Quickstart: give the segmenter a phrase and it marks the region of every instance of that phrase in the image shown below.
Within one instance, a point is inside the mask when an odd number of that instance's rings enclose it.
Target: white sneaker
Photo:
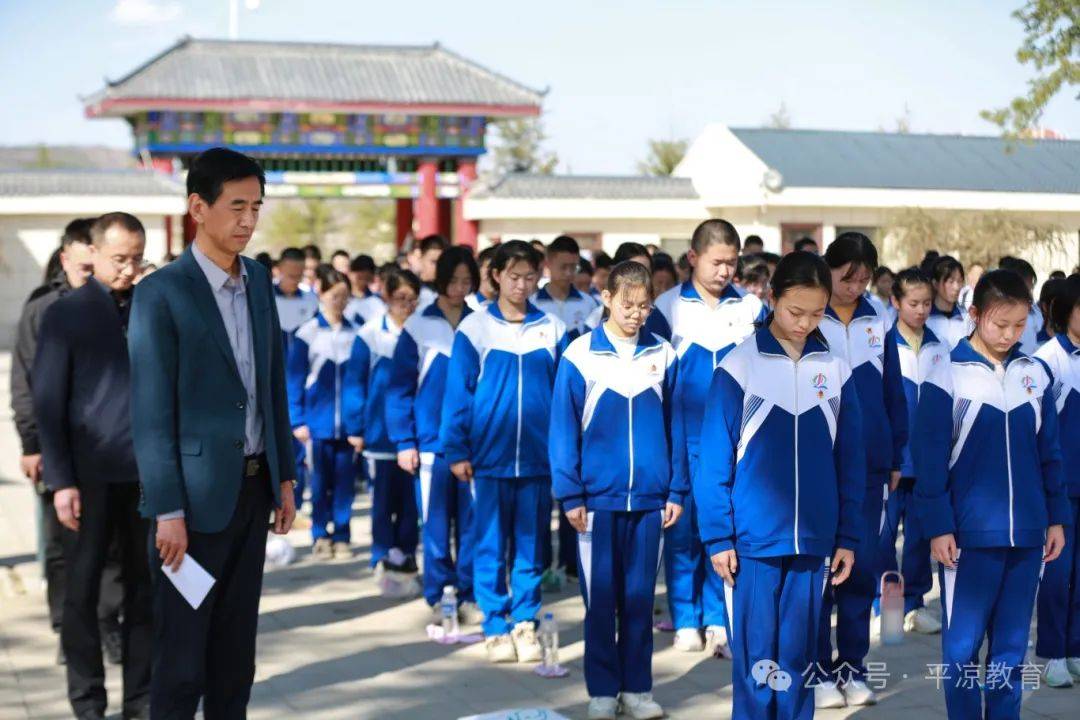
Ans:
[[[489,662],[494,663],[508,663],[517,661],[517,656],[514,644],[509,634],[503,634],[489,637],[485,641],[485,646],[487,653]]]
[[[617,698],[613,697],[600,696],[591,698],[588,707],[588,712],[587,716],[588,720],[616,720],[618,705]]]
[[[873,705],[877,703],[877,697],[873,690],[867,686],[863,680],[851,679],[843,685],[842,692],[848,707],[859,706]]]
[[[1080,679],[1080,657],[1070,657],[1066,659],[1066,665],[1069,672],[1074,678]]]
[[[1074,685],[1073,677],[1069,671],[1066,662],[1067,661],[1063,658],[1049,660],[1044,671],[1045,684],[1053,688],[1068,688]]]
[[[815,686],[814,691],[814,700],[816,709],[827,709],[842,708],[846,706],[846,700],[844,695],[839,689],[836,682],[832,681],[824,681]]]
[[[622,712],[628,715],[635,720],[651,720],[664,717],[664,712],[661,706],[653,700],[652,693],[633,693],[623,692],[620,696]]]
[[[511,633],[511,637],[517,656],[517,661],[521,663],[538,662],[542,659],[542,648],[537,638],[535,624],[531,621],[524,621],[516,624]]]
[[[466,626],[477,626],[483,623],[485,616],[478,606],[475,602],[464,602],[459,605],[458,614],[460,624]]]
[[[936,634],[940,633],[942,629],[942,625],[940,621],[932,615],[930,611],[925,607],[920,607],[909,612],[904,616],[904,632],[914,632],[922,634]]]
[[[693,628],[681,628],[676,630],[673,642],[675,648],[683,652],[701,652],[704,646],[699,629]]]
[[[714,657],[728,659],[732,659],[733,655],[729,646],[727,632],[725,627],[716,625],[711,625],[706,627],[705,632],[705,646],[706,652]]]

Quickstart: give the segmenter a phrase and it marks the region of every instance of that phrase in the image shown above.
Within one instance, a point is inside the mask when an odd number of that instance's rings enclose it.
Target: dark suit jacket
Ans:
[[[132,373],[132,422],[136,457],[143,486],[142,514],[152,517],[182,509],[193,531],[211,533],[223,531],[232,516],[243,479],[246,392],[239,374],[223,321],[206,277],[188,249],[174,262],[144,278],[136,288],[128,331]],[[263,417],[264,439],[275,503],[280,506],[280,483],[296,477],[286,393],[281,333],[269,272],[260,264],[242,256],[248,275],[248,307],[251,315],[258,405]]]
[[[39,454],[41,450],[33,407],[31,373],[36,353],[38,336],[45,311],[58,299],[72,290],[65,276],[34,290],[24,305],[18,324],[15,348],[12,354],[12,363],[10,379],[11,406],[17,431],[20,437],[23,455]]]
[[[130,418],[130,382],[129,361],[122,319],[116,303],[108,290],[92,278],[81,288],[59,298],[48,307],[42,319],[33,369],[33,396],[44,467],[44,483],[52,490],[95,483],[138,482],[138,476],[132,445]]]

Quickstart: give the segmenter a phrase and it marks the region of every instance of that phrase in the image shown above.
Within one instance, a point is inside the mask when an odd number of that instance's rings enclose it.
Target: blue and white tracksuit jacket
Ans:
[[[947,342],[941,341],[928,326],[924,326],[921,345],[917,354],[895,326],[888,333],[896,343],[901,369],[908,419],[908,440],[903,449],[901,465],[902,482],[895,492],[891,492],[886,502],[886,523],[880,539],[880,568],[882,572],[901,570],[905,583],[905,613],[923,606],[923,597],[932,588],[932,575],[929,539],[919,528],[918,515],[914,507],[913,481],[917,477],[911,453],[911,440],[914,436],[919,389],[925,378],[936,365],[949,361],[950,348]],[[904,541],[901,564],[897,563],[895,547],[901,518],[904,524]]]
[[[406,321],[394,351],[392,370],[387,394],[386,413],[389,436],[398,451],[413,449],[420,450],[420,464],[418,472],[424,549],[424,596],[430,605],[438,602],[446,585],[455,585],[460,601],[472,601],[472,519],[470,486],[454,478],[441,452],[439,433],[447,370],[455,331],[437,304],[432,303]],[[462,318],[473,312],[465,306]]]
[[[555,299],[548,291],[547,286],[539,289],[529,301],[540,310],[555,316],[561,320],[566,327],[568,339],[572,340],[588,330],[586,320],[597,306],[597,301],[590,297],[579,292],[572,284],[566,299],[562,301]]]
[[[297,329],[287,361],[286,370],[291,421],[294,427],[307,425],[312,439],[312,473],[311,477],[312,533],[315,540],[329,537],[334,541],[349,542],[352,504],[355,494],[356,465],[354,448],[346,441],[349,436],[364,436],[364,411],[369,358],[367,348],[357,337],[355,328],[346,320],[334,329],[320,313]],[[332,535],[327,528],[330,522],[335,526]]]
[[[1018,682],[1027,646],[1028,630],[1040,574],[1043,544],[1048,524],[1070,524],[1070,510],[1063,482],[1058,432],[1059,426],[1052,387],[1053,378],[1044,361],[1028,357],[1016,345],[999,371],[964,338],[952,352],[948,363],[940,363],[927,377],[921,389],[913,449],[918,478],[915,487],[916,505],[924,532],[931,538],[953,533],[959,552],[955,570],[940,566],[943,615],[943,665],[956,676],[967,665],[979,662],[979,648],[991,626],[994,632],[993,650],[987,658],[988,667],[997,667],[1005,680],[985,685],[945,682],[946,706],[951,717],[981,717],[984,704],[989,717],[1019,717],[1022,685]]]
[[[566,510],[585,506],[587,531],[577,534],[579,577],[586,608],[585,629],[585,678],[590,695],[613,697],[622,692],[651,691],[652,611],[662,535],[663,509],[667,501],[683,505],[689,489],[682,453],[671,453],[681,439],[671,436],[681,427],[670,418],[678,363],[673,348],[660,337],[642,330],[633,345],[621,343],[618,351],[603,325],[572,342],[559,365],[554,392],[549,443],[554,493]]]
[[[1040,344],[1038,336],[1044,325],[1044,316],[1036,303],[1033,303],[1029,311],[1027,321],[1023,332],[1020,339],[1020,351],[1029,355],[1034,355],[1040,346]]]
[[[1060,557],[1046,566],[1038,595],[1038,626],[1036,654],[1044,658],[1080,657],[1080,592],[1077,587],[1080,582],[1080,553],[1076,550],[1080,537],[1080,475],[1074,471],[1063,473],[1069,500],[1072,525],[1066,529],[1066,545]],[[1064,333],[1050,339],[1035,355],[1047,364],[1052,374],[1055,406],[1058,414],[1060,444],[1064,468],[1076,468],[1080,462],[1080,351]]]
[[[755,323],[764,319],[766,314],[760,299],[753,295],[747,295],[731,284],[726,287],[715,307],[710,307],[702,298],[690,280],[672,288],[657,298],[654,310],[650,315],[663,317],[670,329],[670,339],[678,357],[678,377],[673,400],[673,411],[677,421],[682,423],[685,448],[674,448],[687,454],[686,466],[692,480],[697,468],[699,453],[699,440],[706,399],[715,368],[727,352],[754,332]],[[669,608],[675,628],[680,629],[726,624],[723,581],[715,572],[702,548],[698,530],[698,520],[692,494],[685,508],[685,518],[665,532],[664,561]]]
[[[925,327],[933,332],[936,337],[948,345],[950,351],[964,338],[970,335],[972,329],[969,316],[963,311],[958,302],[954,307],[951,313],[946,314],[938,308],[936,304],[932,303],[929,316],[926,321]]]
[[[386,312],[386,304],[380,295],[370,292],[362,298],[354,296],[349,299],[344,312],[345,317],[358,328],[373,319],[380,316]]]
[[[550,470],[547,454],[551,402],[557,364],[568,343],[563,322],[528,303],[523,322],[507,322],[495,301],[464,319],[456,332],[447,375],[440,434],[443,452],[449,465],[468,459],[474,468],[474,529],[476,536],[474,567],[474,594],[485,617],[483,630],[486,636],[505,635],[515,623],[533,621],[541,605],[540,582],[543,571],[543,547],[549,532],[551,508]],[[516,553],[510,572],[509,592],[506,586],[506,552],[511,543]]]
[[[294,294],[287,296],[276,282],[274,286],[275,303],[279,317],[284,347],[284,358],[289,358],[294,336],[298,328],[317,314],[319,310],[318,298],[314,293],[298,288]],[[306,462],[306,446],[293,438],[293,450],[296,462],[298,476],[294,494],[295,503],[298,509],[302,504],[304,491],[307,482],[308,468]]]
[[[866,461],[856,382],[845,359],[831,351],[823,336],[816,332],[808,338],[799,361],[792,361],[766,325],[728,354],[720,363],[709,391],[700,440],[705,451],[692,483],[701,535],[709,556],[734,548],[739,562],[735,588],[725,586],[730,642],[733,654],[734,716],[751,718],[812,717],[813,697],[801,677],[818,653],[820,623],[830,558],[836,548],[853,549],[859,547]],[[793,681],[787,692],[774,692],[754,679],[754,665],[762,658],[775,660]],[[785,625],[807,629],[782,641],[777,618]]]

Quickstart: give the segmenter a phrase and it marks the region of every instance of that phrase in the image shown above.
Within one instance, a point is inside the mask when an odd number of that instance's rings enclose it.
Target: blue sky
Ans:
[[[545,107],[545,125],[565,170],[580,174],[633,172],[649,138],[693,137],[709,122],[757,126],[784,102],[795,127],[873,130],[892,127],[907,105],[914,132],[992,134],[996,130],[977,116],[980,109],[999,106],[1023,90],[1031,71],[1014,60],[1023,33],[1010,14],[1023,0],[931,2],[912,0],[885,2],[659,2],[600,0],[521,2],[400,0],[263,0],[258,11],[242,11],[241,38],[350,42],[427,44],[435,41],[535,88],[550,88]],[[225,37],[228,0],[1,0],[0,9],[1,44],[0,144],[59,143],[130,145],[129,131],[122,120],[85,120],[78,97],[100,89],[103,77],[118,78],[186,33],[198,37]],[[1080,114],[1076,100],[1067,91],[1054,100],[1042,123],[1072,138],[1080,138]]]

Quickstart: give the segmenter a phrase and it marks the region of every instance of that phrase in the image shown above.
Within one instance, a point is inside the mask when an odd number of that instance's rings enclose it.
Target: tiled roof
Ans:
[[[184,197],[185,187],[177,182],[156,172],[140,170],[77,170],[43,169],[34,170],[0,171],[0,197],[21,196],[25,197],[58,195],[71,196],[161,196]]]
[[[592,199],[613,200],[698,199],[689,178],[638,176],[597,176],[522,174],[507,174],[487,184],[478,185],[473,191],[471,198],[518,199]]]

